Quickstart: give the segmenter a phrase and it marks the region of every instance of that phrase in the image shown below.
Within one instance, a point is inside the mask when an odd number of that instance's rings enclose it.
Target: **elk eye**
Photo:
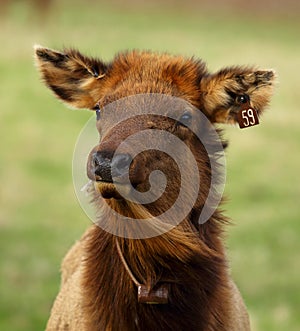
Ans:
[[[186,126],[190,125],[192,121],[192,115],[191,113],[187,111],[188,112],[186,112],[181,116],[179,120],[179,124]]]
[[[95,109],[96,115],[96,119],[99,120],[101,116],[101,111],[99,105],[96,105],[94,109]]]
[[[99,120],[100,118],[100,109],[97,109],[96,112],[96,119]]]

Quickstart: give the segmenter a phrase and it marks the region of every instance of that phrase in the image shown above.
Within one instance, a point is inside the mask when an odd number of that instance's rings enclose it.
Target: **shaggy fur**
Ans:
[[[136,286],[126,270],[117,251],[115,236],[93,225],[72,248],[63,261],[61,288],[53,307],[46,330],[103,330],[108,331],[161,330],[236,331],[250,330],[247,312],[239,292],[230,277],[222,239],[223,227],[228,222],[220,210],[216,210],[206,223],[199,225],[198,218],[206,199],[211,181],[211,171],[205,149],[188,129],[172,120],[163,120],[155,116],[148,115],[138,119],[134,118],[110,131],[110,126],[98,120],[97,125],[99,131],[107,133],[91,153],[105,151],[112,153],[125,138],[140,130],[154,128],[170,132],[182,139],[193,153],[198,165],[201,184],[197,200],[189,215],[175,228],[161,235],[148,239],[133,239],[119,238],[120,248],[132,272],[139,281],[153,288],[163,284],[169,288],[169,302],[165,305],[138,304]],[[187,101],[203,112],[212,123],[235,123],[238,109],[237,96],[248,95],[252,106],[261,114],[271,98],[275,75],[272,70],[258,70],[248,67],[236,67],[226,68],[211,75],[202,61],[191,58],[146,52],[133,51],[117,55],[110,64],[97,59],[88,58],[75,50],[67,50],[62,53],[37,46],[36,51],[37,65],[47,86],[69,106],[94,110],[127,96],[144,93],[159,93],[178,97]],[[148,176],[155,168],[164,171],[168,181],[166,190],[158,200],[147,205],[139,205],[120,198],[113,185],[99,181],[94,181],[93,200],[100,212],[101,219],[117,225],[117,216],[111,212],[111,208],[126,216],[137,218],[146,218],[159,215],[170,208],[176,199],[180,188],[178,169],[167,156],[150,150],[134,160],[130,175],[138,190],[142,192],[149,190]],[[95,180],[91,156],[88,162],[88,176]],[[195,130],[206,130],[195,122]],[[100,194],[106,198],[105,203],[99,198]],[[190,171],[187,162],[186,172]]]

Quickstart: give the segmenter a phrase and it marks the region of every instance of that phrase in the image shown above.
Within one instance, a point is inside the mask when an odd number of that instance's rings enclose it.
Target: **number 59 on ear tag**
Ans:
[[[244,109],[244,106],[237,114],[237,118],[240,128],[245,128],[257,125],[259,124],[259,121],[257,113],[255,109],[248,105]]]

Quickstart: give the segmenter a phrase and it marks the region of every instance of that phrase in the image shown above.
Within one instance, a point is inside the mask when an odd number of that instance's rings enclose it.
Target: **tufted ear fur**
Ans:
[[[86,57],[76,50],[73,49],[67,50],[63,53],[39,46],[35,46],[36,63],[47,86],[54,92],[56,96],[70,106],[77,108],[94,108],[96,101],[91,93],[91,92],[101,85],[107,70],[107,65],[101,61],[96,59]]]
[[[214,74],[206,76],[201,80],[201,89],[204,107],[204,110],[212,122],[223,123],[235,123],[237,120],[237,113],[240,109],[240,105],[237,101],[238,96],[244,95],[248,95],[250,99],[250,105],[257,110],[258,116],[268,104],[273,91],[275,80],[275,72],[272,70],[259,70],[249,67],[228,67]]]

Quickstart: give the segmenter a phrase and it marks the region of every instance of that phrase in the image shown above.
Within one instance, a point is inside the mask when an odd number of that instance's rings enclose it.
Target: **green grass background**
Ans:
[[[200,57],[207,61],[210,70],[217,70],[224,65],[255,64],[277,70],[280,80],[270,107],[259,126],[243,130],[230,126],[226,127],[226,136],[231,143],[227,151],[227,181],[226,192],[229,200],[224,209],[234,222],[228,229],[228,245],[233,276],[242,292],[249,310],[254,331],[297,331],[300,326],[300,221],[300,193],[299,168],[300,132],[299,89],[300,45],[299,40],[300,26],[298,13],[260,11],[250,10],[212,7],[202,10],[200,6],[172,4],[111,4],[94,1],[56,1],[45,16],[38,12],[26,1],[14,1],[2,9],[0,20],[0,122],[1,143],[0,178],[0,331],[43,330],[53,301],[59,289],[59,271],[60,261],[68,249],[90,223],[76,200],[73,188],[71,169],[72,154],[78,134],[91,115],[88,111],[70,111],[58,102],[41,83],[33,63],[33,43],[39,43],[49,47],[61,49],[65,46],[74,46],[88,54],[110,60],[115,53],[121,50],[135,48],[167,51]]]

